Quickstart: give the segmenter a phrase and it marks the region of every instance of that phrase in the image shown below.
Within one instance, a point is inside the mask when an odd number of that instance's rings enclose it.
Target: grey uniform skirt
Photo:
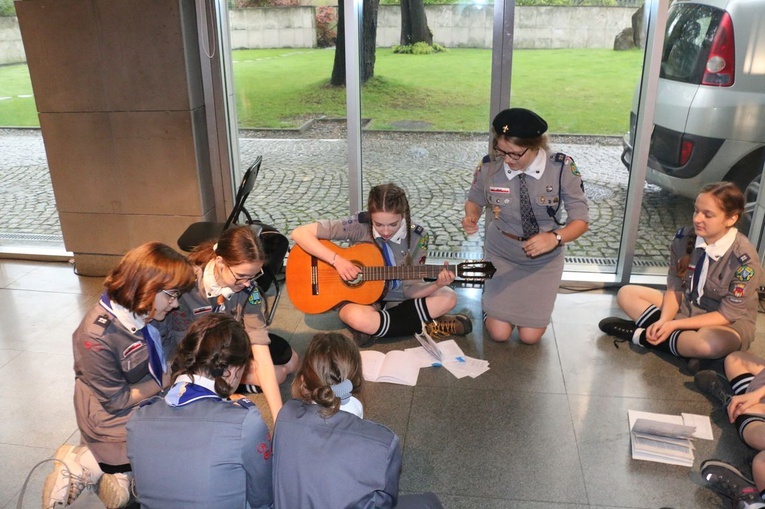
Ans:
[[[512,239],[504,235],[493,223],[487,227],[485,246],[486,257],[497,268],[493,278],[485,282],[482,305],[485,312],[490,317],[511,323],[516,326],[541,328],[549,326],[551,316],[561,279],[564,265],[564,248],[559,248],[533,259],[526,256],[522,248],[523,242]]]

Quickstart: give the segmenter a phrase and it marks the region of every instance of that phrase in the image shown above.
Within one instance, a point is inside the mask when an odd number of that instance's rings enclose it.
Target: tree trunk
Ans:
[[[362,45],[360,49],[361,67],[361,83],[364,83],[374,75],[377,21],[379,0],[363,0],[362,33]],[[345,51],[345,39],[344,0],[338,0],[338,13],[337,36],[333,68],[330,82],[332,86],[345,86],[346,82]]]
[[[400,41],[401,45],[410,45],[419,42],[424,42],[432,46],[432,33],[427,24],[427,20],[423,0],[401,0],[401,7],[402,11],[401,16],[402,23],[401,28],[401,36]]]

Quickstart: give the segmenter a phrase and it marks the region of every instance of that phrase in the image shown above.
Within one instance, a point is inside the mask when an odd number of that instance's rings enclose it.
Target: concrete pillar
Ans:
[[[128,249],[150,240],[159,240],[176,248],[176,239],[192,221],[220,219],[215,211],[194,0],[22,0],[15,3],[25,48],[66,249],[74,253],[78,273],[103,276]]]

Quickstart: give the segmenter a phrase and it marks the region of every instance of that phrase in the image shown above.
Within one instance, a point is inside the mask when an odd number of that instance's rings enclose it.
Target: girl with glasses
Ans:
[[[343,241],[351,243],[376,243],[382,252],[386,266],[404,266],[423,265],[426,261],[429,237],[424,227],[412,222],[410,208],[404,189],[391,183],[372,187],[368,199],[368,210],[342,220],[324,220],[299,227],[292,232],[291,237],[303,250],[334,267],[338,277],[345,281],[353,281],[361,272],[359,266],[324,244],[320,240]],[[350,327],[359,346],[368,346],[372,338],[385,338],[403,336],[421,332],[425,323],[430,335],[466,335],[473,329],[470,320],[466,315],[445,315],[456,305],[457,295],[449,286],[455,280],[455,274],[443,268],[434,282],[424,282],[420,280],[397,280],[389,282],[388,290],[381,301],[372,305],[353,303],[342,303],[339,308],[339,318]]]
[[[75,383],[74,405],[82,446],[63,445],[56,453],[56,466],[45,482],[43,492],[43,508],[50,508],[68,505],[88,486],[98,484],[99,496],[108,508],[126,507],[131,498],[132,471],[126,452],[126,423],[140,403],[162,391],[170,382],[168,365],[177,344],[171,336],[161,336],[157,326],[178,306],[178,295],[194,287],[193,269],[183,256],[164,244],[153,242],[138,247],[128,252],[105,280],[105,290],[91,310],[86,314],[73,336]]]
[[[253,361],[244,374],[239,392],[263,391],[274,419],[282,405],[279,386],[298,366],[298,357],[286,340],[274,334],[269,333],[263,311],[264,301],[256,281],[266,262],[266,256],[258,237],[249,226],[239,226],[224,231],[216,242],[210,241],[201,244],[187,257],[193,266],[196,279],[196,289],[180,297],[180,308],[173,316],[169,325],[177,334],[184,335],[194,321],[210,313],[225,313],[233,316],[245,326],[252,347]]]
[[[340,333],[319,333],[309,342],[300,369],[291,385],[293,398],[287,402],[277,418],[274,433],[273,485],[275,509],[316,508],[441,509],[441,505],[435,494],[399,495],[399,480],[402,462],[402,452],[399,437],[386,427],[363,418],[363,406],[360,400],[363,382],[361,356],[353,341]]]
[[[475,172],[473,183],[468,193],[462,225],[468,235],[478,233],[480,220],[485,209],[485,256],[497,268],[493,278],[486,281],[482,301],[486,328],[494,341],[507,342],[514,329],[518,329],[520,341],[526,344],[536,344],[544,334],[549,324],[564,265],[565,244],[578,238],[588,230],[588,206],[581,177],[571,157],[550,151],[546,137],[547,123],[532,111],[521,108],[512,108],[500,112],[493,121],[493,153],[485,157]],[[561,221],[563,209],[567,213],[565,222]]]
[[[187,334],[178,347],[178,352],[172,364],[173,386],[164,397],[153,398],[134,413],[128,424],[128,455],[135,472],[135,487],[141,507],[146,509],[171,507],[231,509],[248,507],[255,509],[272,508],[271,445],[268,428],[255,405],[243,398],[233,402],[227,399],[237,387],[245,370],[250,364],[252,355],[248,333],[232,315],[213,313],[204,316],[192,324]]]

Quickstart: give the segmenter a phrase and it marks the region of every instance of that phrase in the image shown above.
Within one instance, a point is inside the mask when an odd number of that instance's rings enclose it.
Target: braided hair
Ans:
[[[315,403],[321,407],[319,414],[326,418],[336,414],[340,407],[342,401],[332,391],[331,386],[338,384],[347,379],[352,383],[353,388],[351,392],[355,397],[361,393],[363,381],[361,358],[358,348],[352,340],[340,333],[319,333],[314,336],[308,346],[299,369],[292,384],[292,396],[307,403]]]
[[[407,255],[405,265],[412,265],[411,250],[411,234],[412,230],[411,219],[411,212],[408,200],[405,191],[400,187],[393,183],[389,183],[376,186],[371,189],[368,198],[368,211],[370,216],[376,212],[385,212],[402,215],[405,221],[406,229],[406,237]],[[373,222],[370,218],[369,229],[369,234],[374,239]]]
[[[173,379],[183,374],[191,376],[196,375],[206,376],[214,380],[216,393],[223,398],[228,397],[237,388],[231,386],[224,378],[229,370],[245,366],[250,362],[252,355],[249,338],[243,326],[232,316],[221,313],[212,313],[203,316],[192,324],[184,338],[178,346],[177,353],[172,365]]]
[[[260,240],[250,226],[244,225],[227,229],[222,233],[217,241],[206,241],[199,245],[188,256],[189,261],[194,265],[204,268],[208,262],[219,255],[228,266],[234,266],[246,263],[265,262],[266,256]],[[216,250],[212,249],[216,243]]]
[[[733,182],[716,182],[705,185],[698,193],[698,195],[708,193],[714,197],[717,204],[725,214],[726,218],[737,217],[737,223],[744,211],[746,200],[740,189]],[[694,232],[689,238],[686,248],[686,253],[678,260],[677,267],[677,276],[684,280],[690,263],[691,254],[694,250],[697,236]]]

